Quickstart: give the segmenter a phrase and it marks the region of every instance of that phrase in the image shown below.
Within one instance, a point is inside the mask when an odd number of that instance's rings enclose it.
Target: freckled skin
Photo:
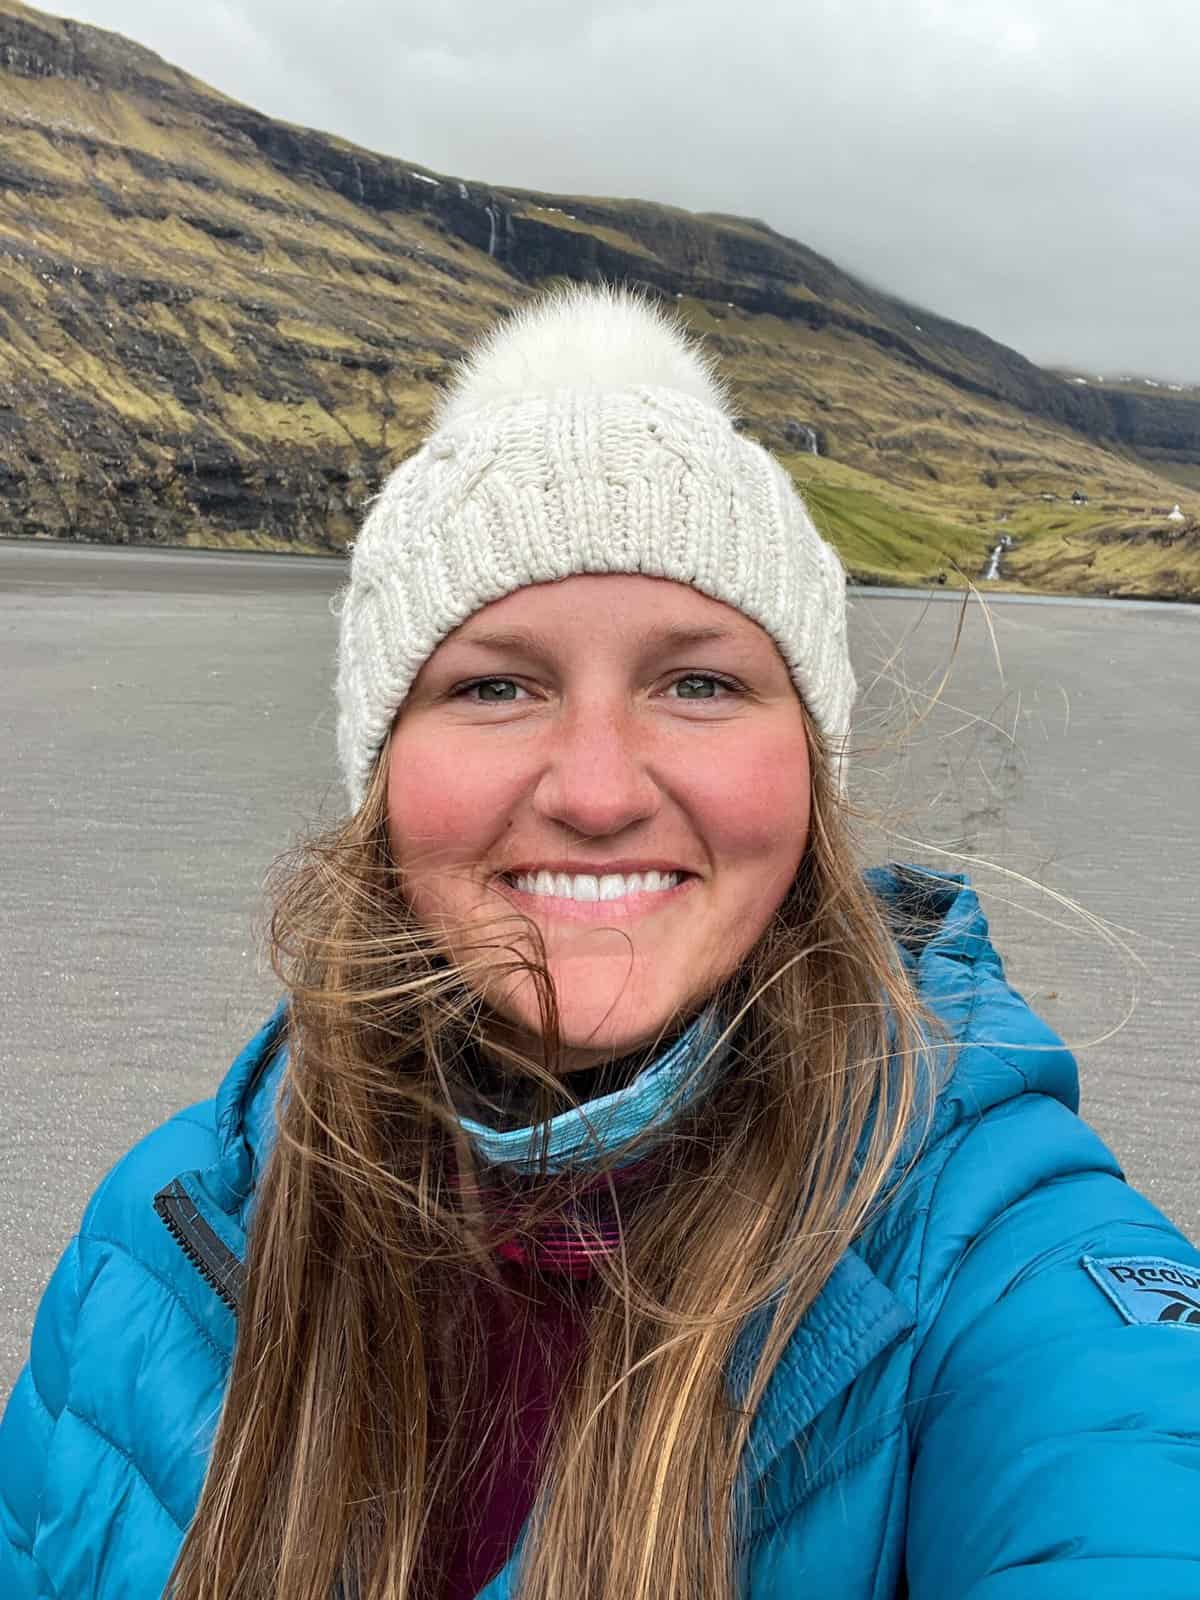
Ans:
[[[693,1012],[751,948],[786,894],[806,847],[810,815],[810,768],[799,698],[771,637],[741,613],[682,584],[642,576],[601,574],[525,588],[484,608],[444,641],[425,664],[396,722],[388,778],[388,835],[416,915],[455,951],[464,936],[518,907],[541,928],[557,995],[568,1071],[652,1041],[667,1022]],[[691,875],[674,891],[588,906],[524,894],[504,882],[503,872],[548,864],[599,875],[617,862],[676,867]],[[480,984],[490,1008],[527,1047],[538,1026],[536,998],[530,980],[494,978]],[[722,636],[683,640],[681,631]]]

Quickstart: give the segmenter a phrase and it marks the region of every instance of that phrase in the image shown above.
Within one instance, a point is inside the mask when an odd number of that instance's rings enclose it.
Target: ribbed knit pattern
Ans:
[[[509,366],[521,341],[568,380],[546,393],[530,374],[527,392],[494,396],[498,338],[480,356],[476,379],[492,378],[486,402],[473,407],[470,372],[427,443],[394,471],[370,511],[353,551],[350,581],[342,599],[337,691],[339,754],[352,808],[360,804],[375,756],[417,673],[442,639],[482,607],[521,588],[585,573],[642,574],[683,583],[750,616],[774,639],[837,765],[842,756],[856,689],[846,644],[844,572],[836,554],[821,538],[788,476],[765,449],[737,432],[716,383],[695,382],[696,357],[684,335],[657,311],[631,297],[620,301],[620,333],[628,339],[631,315],[661,373],[664,338],[674,341],[680,360],[680,387],[636,382],[637,349],[597,386],[595,371],[571,369],[571,324],[612,314],[612,295],[575,296],[570,316],[552,303],[546,313],[567,347],[550,346],[535,312],[513,332],[503,353]]]

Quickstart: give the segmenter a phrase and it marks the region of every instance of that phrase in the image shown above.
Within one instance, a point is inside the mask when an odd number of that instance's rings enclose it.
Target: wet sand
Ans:
[[[233,1055],[270,1006],[276,985],[255,956],[260,881],[280,847],[342,806],[333,753],[331,598],[342,577],[337,561],[0,543],[0,955],[0,1216],[0,1395],[21,1365],[39,1292],[99,1177],[133,1140],[179,1106],[211,1094]],[[886,811],[891,833],[864,824],[865,852],[969,871],[980,888],[1014,981],[1080,1052],[1085,1113],[1117,1151],[1131,1178],[1192,1234],[1200,1233],[1200,1189],[1192,1176],[1200,1100],[1194,1041],[1200,1008],[1200,746],[1195,709],[1200,665],[1200,609],[1013,602],[969,611],[941,703],[928,709],[951,655],[960,610],[952,600],[862,592],[853,599],[852,641],[864,698],[850,788],[855,799]],[[1055,894],[1116,925],[1141,969]]]

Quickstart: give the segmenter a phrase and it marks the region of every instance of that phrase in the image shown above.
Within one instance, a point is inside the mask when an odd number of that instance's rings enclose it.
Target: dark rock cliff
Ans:
[[[833,325],[864,337],[967,392],[1002,400],[1095,438],[1150,450],[1156,457],[1200,462],[1200,399],[1153,397],[1071,385],[982,333],[873,290],[816,253],[757,221],[692,213],[634,201],[580,199],[438,179],[435,187],[413,176],[407,165],[352,149],[319,133],[280,125],[241,106],[226,113],[227,122],[252,139],[261,154],[287,175],[331,186],[372,212],[418,209],[437,217],[457,238],[500,259],[513,274],[532,284],[555,276],[584,281],[605,278],[642,283],[665,292],[732,304],[748,312],[784,317],[817,329]],[[567,215],[582,227],[567,230],[557,220]]]

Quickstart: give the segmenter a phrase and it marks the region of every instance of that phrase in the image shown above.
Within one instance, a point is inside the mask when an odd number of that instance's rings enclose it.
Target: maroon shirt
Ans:
[[[493,1334],[487,1345],[484,1404],[487,1411],[502,1396],[515,1402],[512,1425],[497,1430],[483,1457],[460,1490],[463,1531],[451,1551],[442,1591],[445,1600],[473,1600],[507,1561],[533,1505],[540,1479],[541,1457],[563,1381],[584,1331],[581,1298],[576,1285],[540,1281],[527,1265],[505,1264],[501,1273],[521,1293],[536,1297],[517,1330],[512,1312],[489,1285],[482,1290]]]
[[[482,1414],[486,1415],[501,1398],[513,1401],[512,1426],[500,1427],[460,1491],[462,1533],[453,1547],[444,1575],[443,1600],[473,1600],[508,1560],[536,1497],[549,1427],[568,1372],[583,1337],[594,1259],[615,1249],[618,1235],[605,1178],[583,1191],[591,1194],[586,1238],[566,1220],[543,1235],[532,1254],[511,1242],[500,1247],[502,1279],[525,1303],[519,1322],[510,1301],[488,1284],[481,1287],[485,1319],[492,1332],[487,1347]],[[612,1179],[623,1191],[633,1183],[643,1186],[656,1162],[652,1157],[619,1170]]]

